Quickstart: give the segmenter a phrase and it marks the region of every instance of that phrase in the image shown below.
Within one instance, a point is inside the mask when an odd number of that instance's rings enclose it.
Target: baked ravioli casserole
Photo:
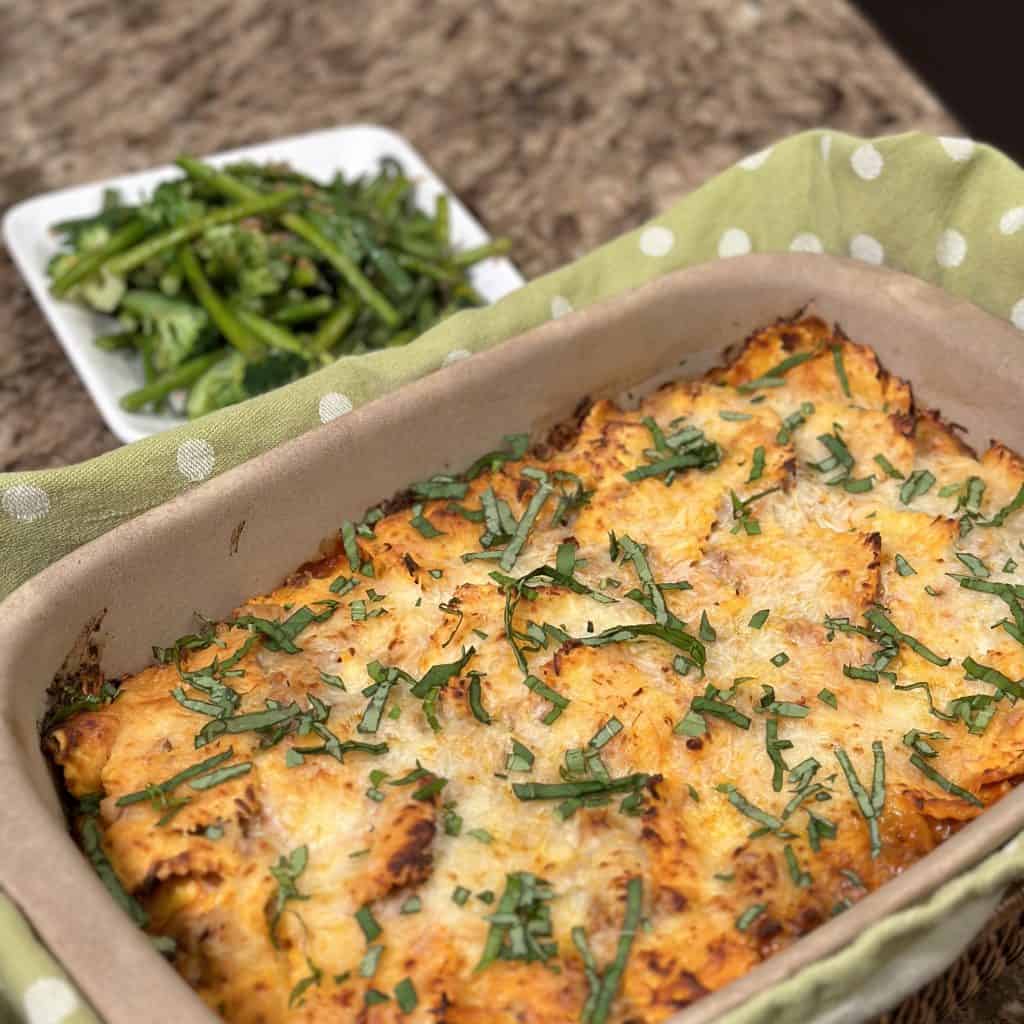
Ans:
[[[76,836],[112,893],[213,1010],[229,1022],[657,1022],[733,980],[900,873],[1006,793],[1024,771],[1024,512],[1024,463],[996,442],[979,458],[935,412],[916,409],[910,385],[883,370],[872,351],[817,319],[804,317],[756,332],[725,367],[649,394],[634,411],[600,400],[535,448],[517,436],[458,476],[435,476],[341,530],[336,552],[301,568],[280,587],[156,653],[154,665],[124,680],[67,679],[44,727],[46,748],[65,782]]]

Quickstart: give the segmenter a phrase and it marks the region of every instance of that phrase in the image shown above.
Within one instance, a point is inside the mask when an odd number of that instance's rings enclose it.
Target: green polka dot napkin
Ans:
[[[0,476],[0,597],[63,555],[130,518],[278,444],[313,429],[442,366],[491,347],[549,319],[627,291],[677,268],[752,252],[789,251],[833,253],[904,270],[946,288],[1024,330],[1024,172],[999,152],[966,139],[909,134],[868,141],[827,130],[798,135],[743,159],[643,227],[530,284],[489,308],[461,313],[438,326],[409,347],[346,358],[288,387],[70,468]],[[929,931],[946,914],[1024,874],[1024,851],[1017,844],[947,886],[929,902],[879,924],[843,954],[764,995],[728,1019],[739,1024],[806,1024],[816,1011],[839,1000],[911,936]],[[0,895],[0,1010],[27,1024],[75,1024],[96,1020],[31,935],[16,910]]]

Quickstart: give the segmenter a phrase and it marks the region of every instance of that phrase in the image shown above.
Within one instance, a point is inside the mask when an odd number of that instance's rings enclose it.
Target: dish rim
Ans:
[[[63,828],[51,818],[17,755],[27,753],[10,730],[13,684],[2,671],[14,656],[19,626],[27,630],[44,618],[52,589],[103,570],[121,546],[144,543],[149,531],[195,517],[201,508],[215,509],[255,485],[256,480],[326,458],[385,408],[414,417],[481,374],[492,379],[514,366],[534,361],[605,319],[626,320],[674,289],[704,291],[741,287],[729,282],[741,277],[744,288],[765,290],[804,287],[811,298],[835,288],[836,279],[857,282],[863,302],[928,316],[937,325],[953,322],[958,333],[967,325],[1003,344],[1020,346],[1019,332],[1005,322],[906,274],[821,255],[760,254],[682,269],[627,293],[543,324],[489,350],[419,380],[350,414],[278,447],[122,525],[65,557],[25,584],[0,605],[8,627],[0,637],[0,766],[11,780],[11,799],[0,803],[0,831],[8,835],[39,827],[60,844],[54,863],[67,885],[58,887],[34,877],[32,860],[12,847],[0,860],[0,881],[18,904],[33,903],[26,915],[52,947],[57,930],[53,915],[63,911],[72,885],[80,886],[81,912],[73,919],[73,930],[93,930],[82,918],[111,930],[115,960],[147,974],[145,984],[164,998],[183,998],[181,1021],[215,1021],[191,988],[165,963],[110,899]],[[871,925],[933,893],[946,881],[980,862],[1024,826],[1024,789],[1015,790],[898,877],[733,982],[671,1017],[672,1024],[705,1024],[793,974],[837,953]],[[63,965],[114,1024],[131,1019],[108,1001],[102,985],[80,958]]]

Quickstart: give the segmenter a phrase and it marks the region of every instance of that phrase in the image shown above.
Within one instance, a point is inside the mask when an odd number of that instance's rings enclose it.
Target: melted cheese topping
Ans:
[[[1024,711],[1009,698],[979,701],[992,720],[974,731],[947,716],[951,700],[1000,690],[964,673],[968,657],[1014,681],[1024,675],[1024,647],[996,623],[1013,615],[1000,595],[964,588],[948,574],[970,575],[957,552],[981,558],[990,582],[1017,583],[1024,514],[1009,514],[999,528],[982,524],[1013,499],[1024,480],[1022,461],[998,444],[978,459],[935,414],[915,411],[910,386],[881,370],[872,352],[811,318],[752,336],[733,363],[702,380],[665,387],[628,412],[602,401],[591,407],[573,440],[480,474],[459,501],[425,500],[422,513],[439,534],[425,537],[407,508],[385,516],[357,543],[374,576],[354,574],[343,550],[237,612],[278,623],[302,607],[337,610],[299,632],[291,654],[245,625],[220,624],[215,645],[183,654],[180,672],[195,672],[259,637],[222,681],[239,695],[235,715],[319,699],[330,715],[324,724],[338,739],[387,744],[386,753],[293,753],[324,743],[308,725],[224,735],[197,751],[194,737],[212,719],[175,701],[171,690],[208,701],[173,665],[156,665],[122,682],[116,701],[65,720],[46,740],[73,796],[101,792],[102,847],[126,890],[146,909],[149,932],[176,939],[175,966],[213,1009],[235,1024],[336,1021],[559,1022],[579,1018],[592,990],[571,930],[581,926],[602,976],[616,956],[630,879],[643,880],[643,915],[607,1020],[656,1022],[738,976],[904,869],[980,810],[912,765],[908,731],[934,733],[919,760],[985,805],[1005,793],[1022,771]],[[477,510],[488,488],[519,522],[539,486],[526,467],[577,474],[591,496],[564,524],[553,522],[554,497],[546,501],[509,576],[555,564],[560,544],[575,542],[575,578],[609,601],[541,579],[515,609],[514,630],[549,624],[562,632],[534,642],[521,639],[530,674],[568,703],[552,723],[545,693],[527,687],[506,633],[506,594],[492,576],[495,560],[464,560],[486,529],[453,506]],[[582,747],[613,717],[623,728],[599,752],[609,776],[650,775],[635,813],[620,809],[621,794],[562,818],[557,800],[520,800],[513,782],[559,783],[566,750]],[[551,887],[549,959],[501,959],[475,972],[509,875],[529,872]],[[705,613],[703,675],[664,640],[643,635],[596,647],[577,642],[614,627],[653,622],[652,606],[626,596],[642,584],[632,563],[610,559],[608,531],[642,544],[655,582],[690,585],[661,591],[668,611],[695,637]],[[623,474],[660,457],[646,416],[667,435],[694,425],[721,448],[717,465],[631,481]],[[162,826],[167,806],[117,801],[230,748],[232,764],[252,762],[249,773],[199,791],[180,784],[167,799],[190,797]],[[359,732],[372,661],[408,672],[394,684],[375,735]],[[847,676],[843,667],[871,665],[883,645],[864,616],[879,605],[904,638],[897,642],[877,682]],[[472,656],[436,697],[437,732],[411,688],[433,666],[455,662],[472,647]],[[307,860],[270,936],[278,885],[270,869],[299,849]],[[380,927],[377,968],[363,964],[368,941],[354,915],[367,903]],[[674,729],[707,690],[737,716],[691,715],[683,732]],[[836,754],[845,752],[875,814],[871,827]],[[853,465],[828,468],[824,434],[842,439]],[[526,772],[505,768],[514,738],[535,756]],[[490,724],[477,720],[468,701],[474,671]],[[418,1004],[404,1015],[394,991],[407,978]],[[968,479],[986,485],[961,527]],[[885,779],[871,803],[876,744],[884,755]],[[743,811],[740,797],[777,823],[764,830]],[[448,780],[439,795],[413,798],[429,778]],[[431,775],[407,785],[389,785],[419,764]],[[355,578],[355,589],[337,596],[330,586],[339,577]],[[907,501],[908,479],[936,480]],[[828,617],[866,629],[870,635],[825,626]],[[842,478],[873,481],[870,490],[845,490]],[[811,779],[813,798],[785,808]],[[814,836],[811,811],[835,834]],[[812,758],[813,775],[790,773]]]

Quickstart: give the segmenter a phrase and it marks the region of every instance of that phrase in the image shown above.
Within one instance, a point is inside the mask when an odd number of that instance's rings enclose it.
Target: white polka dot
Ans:
[[[664,256],[673,248],[675,241],[675,236],[669,228],[655,225],[645,228],[639,238],[639,248],[643,254],[654,257]]]
[[[872,180],[878,177],[881,173],[884,165],[884,161],[881,154],[873,144],[866,143],[856,148],[851,157],[851,165],[855,173],[864,180]]]
[[[181,443],[177,450],[176,459],[179,472],[187,481],[195,483],[203,481],[212,474],[215,464],[215,453],[209,442],[203,439],[189,439]]]
[[[318,404],[318,412],[320,421],[325,424],[339,417],[352,411],[353,405],[350,399],[343,394],[336,392],[329,392],[321,397]]]
[[[70,985],[62,979],[50,977],[36,980],[26,990],[23,997],[24,1010],[29,1024],[63,1024],[71,1014],[80,1008],[79,1000]]]
[[[574,308],[571,302],[565,297],[561,295],[556,295],[551,299],[550,306],[550,310],[552,318],[559,318],[569,313],[573,312]]]
[[[18,484],[4,490],[0,496],[0,506],[7,515],[20,522],[30,522],[46,516],[50,510],[50,504],[48,496],[45,491],[35,485],[23,484]]]
[[[957,267],[963,262],[967,251],[967,243],[963,234],[954,229],[946,229],[941,235],[936,246],[936,258],[940,266],[947,268]]]
[[[446,355],[443,361],[443,366],[449,366],[455,363],[468,358],[473,354],[469,351],[464,349],[454,349]]]
[[[746,157],[738,161],[738,165],[744,169],[749,170],[756,170],[764,164],[772,153],[772,148],[769,147]]]
[[[999,224],[999,228],[1002,234],[1007,235],[1013,234],[1020,230],[1024,225],[1024,207],[1015,207],[1006,211],[1001,218]]]
[[[972,155],[975,147],[974,143],[971,139],[957,137],[939,137],[939,141],[945,151],[950,158],[957,162],[967,161]]]
[[[802,233],[795,236],[790,244],[789,249],[794,252],[821,253],[825,250],[819,236],[812,233]]]
[[[829,134],[823,134],[820,139],[820,148],[822,160],[829,161],[832,143],[832,136]]]
[[[720,237],[718,245],[718,254],[722,259],[745,254],[750,252],[752,247],[750,237],[744,230],[737,228],[729,228]]]
[[[872,236],[865,234],[858,234],[849,242],[849,253],[851,257],[872,264],[881,264],[884,260],[885,253],[882,244]]]
[[[1011,310],[1010,318],[1011,322],[1018,328],[1024,331],[1024,298],[1020,298]]]

